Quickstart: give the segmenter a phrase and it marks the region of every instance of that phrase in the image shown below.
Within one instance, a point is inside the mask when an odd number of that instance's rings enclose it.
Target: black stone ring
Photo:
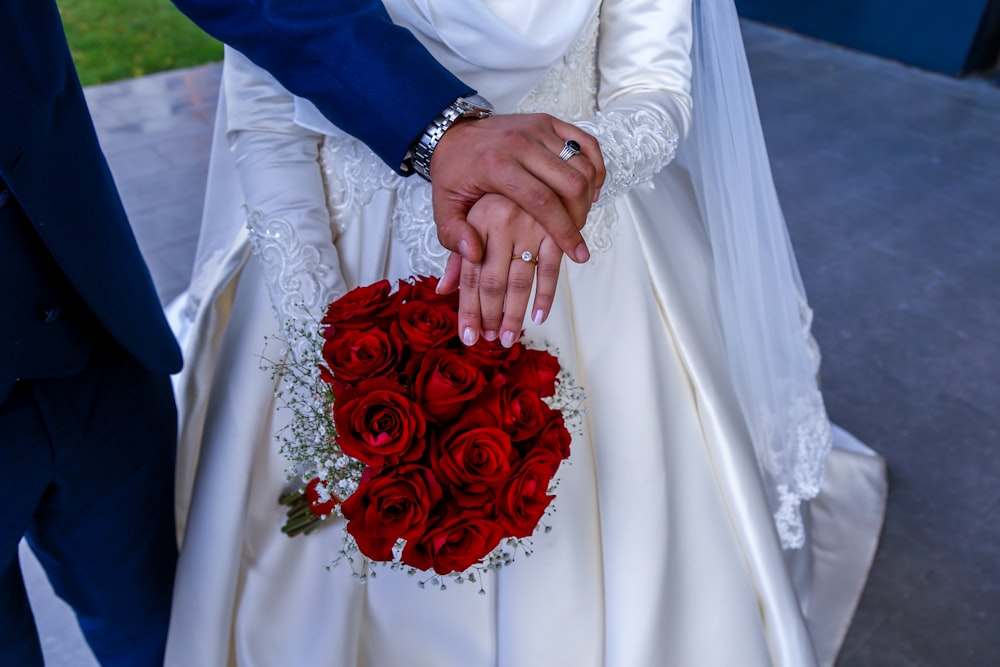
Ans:
[[[569,140],[565,142],[564,146],[558,156],[562,161],[567,161],[572,157],[580,153],[581,149],[579,143],[574,140]]]

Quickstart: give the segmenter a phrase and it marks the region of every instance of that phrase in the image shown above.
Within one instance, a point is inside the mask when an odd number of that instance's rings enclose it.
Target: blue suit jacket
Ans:
[[[153,371],[172,372],[181,367],[181,355],[169,328],[100,147],[72,61],[54,0],[0,0],[0,25],[4,26],[0,47],[0,76],[4,85],[0,107],[0,178],[18,203],[51,256],[100,323],[126,349]],[[28,227],[20,214],[16,219],[7,217],[6,229],[0,229],[0,255],[7,284],[0,285],[0,304],[14,302],[35,287],[40,265],[49,265],[21,250],[11,227],[16,223]],[[19,347],[19,354],[43,359],[50,351],[32,348],[32,330],[40,324],[36,317],[13,317],[6,314],[0,317],[0,342],[8,356],[0,356],[0,375],[11,371],[1,366],[20,364],[24,359],[11,355],[10,347]]]
[[[380,0],[174,0],[175,4],[197,24],[218,39],[235,48],[275,76],[290,91],[313,102],[335,125],[365,142],[392,168],[398,170],[406,151],[423,130],[455,98],[475,92],[440,65],[406,29],[393,24]]]

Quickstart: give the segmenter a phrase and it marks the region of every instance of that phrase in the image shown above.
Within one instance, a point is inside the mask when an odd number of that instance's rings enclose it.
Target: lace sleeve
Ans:
[[[607,177],[597,206],[603,206],[620,194],[639,184],[649,181],[654,175],[674,159],[680,139],[680,133],[675,123],[666,112],[652,105],[634,106],[627,108],[616,108],[598,113],[591,119],[577,123],[580,128],[596,137],[600,144],[607,171]]]
[[[597,67],[599,76],[597,100],[599,110],[595,116],[577,124],[599,140],[609,174],[600,198],[605,202],[635,186],[649,180],[675,157],[679,143],[687,133],[692,110],[690,93],[692,29],[692,8],[690,0],[663,0],[655,3],[642,0],[608,0],[602,4],[598,40]]]
[[[583,232],[591,249],[599,253],[609,250],[612,246],[618,218],[613,204],[616,198],[634,187],[647,182],[675,158],[687,124],[676,121],[675,117],[684,118],[686,98],[673,100],[670,93],[661,93],[658,97],[675,102],[673,113],[667,111],[666,105],[646,99],[632,100],[627,104],[600,111],[587,120],[575,124],[598,139],[607,171],[606,179],[598,200],[592,208]]]
[[[320,136],[293,123],[295,99],[271,77],[235,51],[228,50],[226,56],[224,83],[228,113],[230,146],[236,163],[247,211],[246,223],[254,254],[258,258],[269,297],[285,338],[297,359],[304,359],[303,353],[313,345],[319,322],[328,303],[346,291],[336,247],[319,160]]]
[[[313,245],[304,240],[295,224],[284,218],[267,216],[262,210],[248,210],[247,225],[254,254],[260,260],[266,286],[275,315],[282,327],[282,333],[297,360],[306,358],[305,354],[314,343],[318,334],[318,324],[327,305],[345,292],[335,252],[324,251],[324,245]],[[332,241],[325,241],[329,248],[333,248]]]
[[[596,112],[591,116],[577,121],[577,126],[598,138],[607,170],[607,176],[598,201],[593,208],[584,233],[592,248],[600,252],[611,247],[617,216],[613,204],[614,198],[649,180],[675,158],[678,148],[688,131],[692,114],[691,84],[692,0],[664,0],[657,2],[638,0],[606,0],[601,7],[596,50]]]

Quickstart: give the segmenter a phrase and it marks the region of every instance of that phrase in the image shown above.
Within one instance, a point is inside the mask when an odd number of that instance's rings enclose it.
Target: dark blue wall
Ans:
[[[740,14],[748,18],[849,47],[924,68],[955,75],[961,72],[988,0],[735,0]]]

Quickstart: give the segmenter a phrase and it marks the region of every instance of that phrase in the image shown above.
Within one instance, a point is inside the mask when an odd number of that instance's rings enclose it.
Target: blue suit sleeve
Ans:
[[[331,122],[366,143],[387,165],[398,171],[407,149],[436,115],[457,97],[475,92],[440,65],[407,29],[393,24],[380,0],[173,0],[177,7],[210,35],[232,46],[277,78],[291,92],[312,101]]]

